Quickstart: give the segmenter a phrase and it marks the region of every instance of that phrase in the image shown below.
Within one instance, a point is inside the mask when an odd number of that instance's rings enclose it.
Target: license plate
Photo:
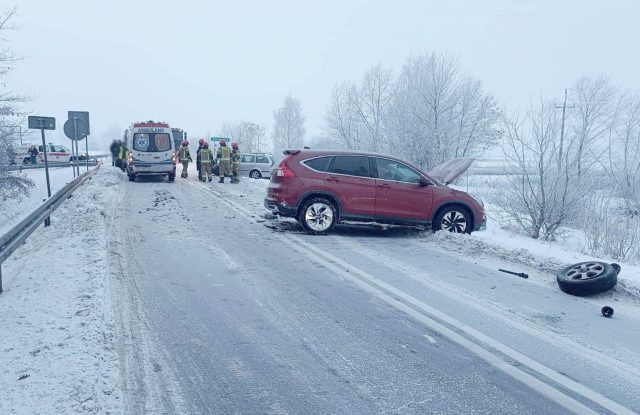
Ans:
[[[149,164],[137,164],[136,167],[151,167],[151,165]]]

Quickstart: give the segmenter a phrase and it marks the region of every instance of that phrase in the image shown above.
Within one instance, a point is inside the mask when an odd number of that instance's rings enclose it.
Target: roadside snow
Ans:
[[[0,414],[122,413],[117,356],[113,344],[113,327],[107,261],[105,213],[116,193],[121,176],[115,171],[102,169],[73,194],[52,216],[52,227],[39,229],[27,241],[3,266],[4,291],[0,296],[0,326],[2,330],[2,343],[0,357]],[[60,179],[65,176],[55,174]],[[63,180],[55,180],[61,185]]]
[[[7,232],[16,224],[39,206],[47,197],[46,177],[44,169],[35,169],[31,170],[26,170],[21,173],[16,171],[11,174],[26,176],[34,181],[35,187],[31,189],[30,194],[20,200],[11,200],[4,203],[0,207],[0,234]],[[51,189],[52,195],[63,187],[73,179],[73,173],[71,167],[53,167],[49,169]],[[81,174],[85,171],[81,169]]]

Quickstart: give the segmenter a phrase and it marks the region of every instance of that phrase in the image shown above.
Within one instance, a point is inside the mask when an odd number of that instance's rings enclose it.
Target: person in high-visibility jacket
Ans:
[[[126,162],[127,150],[126,145],[124,141],[120,141],[119,143],[118,154],[118,164],[117,164],[123,172],[125,171],[126,167]]]
[[[183,164],[183,169],[181,174],[181,178],[188,178],[188,164],[193,161],[190,154],[189,145],[189,141],[183,140],[178,154],[179,160]]]
[[[217,151],[217,158],[219,162],[219,177],[220,175],[219,183],[224,183],[224,177],[231,174],[231,168],[230,164],[231,160],[231,153],[230,149],[226,144],[226,140],[221,140],[220,145]]]
[[[200,166],[202,178],[201,181],[212,181],[212,174],[211,167],[213,160],[213,155],[209,147],[208,142],[204,142],[200,151]]]
[[[239,176],[241,156],[238,143],[234,141],[231,145],[232,149],[230,159],[231,159],[232,173],[231,183],[239,183],[240,181]]]

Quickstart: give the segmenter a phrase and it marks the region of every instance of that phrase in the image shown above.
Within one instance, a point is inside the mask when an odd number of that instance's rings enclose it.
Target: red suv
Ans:
[[[459,233],[468,233],[485,228],[486,218],[482,204],[465,192],[452,189],[446,186],[466,170],[474,159],[468,158],[457,159],[437,167],[428,174],[395,157],[374,153],[341,151],[285,150],[286,157],[273,172],[264,203],[268,209],[282,216],[296,218],[306,231],[313,234],[329,232],[337,223],[351,221],[406,225],[429,226],[436,230],[446,230]]]

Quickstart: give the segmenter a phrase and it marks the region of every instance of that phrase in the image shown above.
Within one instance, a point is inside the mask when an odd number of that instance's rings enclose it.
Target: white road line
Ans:
[[[511,364],[488,350],[492,348],[577,394],[616,414],[632,415],[636,413],[599,393],[575,381],[451,317],[364,271],[351,265],[294,235],[286,234],[273,234],[298,252],[333,271],[345,279],[354,283],[373,294],[386,303],[420,321],[432,330],[441,334],[480,357],[488,363],[575,414],[598,414],[595,411],[550,385]],[[223,203],[236,209],[248,219],[255,223],[249,212],[241,206],[209,188],[191,183],[218,196]],[[472,338],[475,342],[433,319],[436,318]],[[408,305],[396,298],[404,300]]]
[[[481,357],[491,364],[566,408],[576,413],[583,414],[595,412],[572,398],[489,352],[485,347],[492,348],[585,398],[617,414],[631,415],[635,413],[629,409],[607,398],[601,394],[575,381],[482,333],[373,276],[351,265],[294,235],[283,235],[282,239],[297,250],[349,280],[370,291],[389,304],[413,316],[433,330],[442,334]],[[478,342],[477,344],[431,318],[435,317]],[[419,310],[419,312],[396,299],[400,298]]]

